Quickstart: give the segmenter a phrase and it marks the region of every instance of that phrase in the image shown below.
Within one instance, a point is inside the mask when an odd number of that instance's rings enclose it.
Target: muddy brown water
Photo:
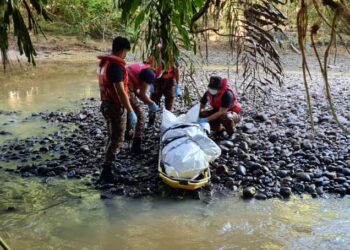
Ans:
[[[174,201],[155,199],[132,200],[118,197],[112,200],[101,200],[99,192],[82,184],[85,180],[75,181],[50,178],[45,180],[36,178],[24,179],[15,175],[5,172],[4,168],[14,167],[13,165],[0,163],[4,169],[0,169],[0,236],[13,249],[233,249],[350,249],[350,199],[317,199],[294,197],[287,201],[283,201],[275,199],[264,201],[253,200],[248,202],[241,200],[238,195],[215,199],[209,205],[197,200]],[[55,125],[49,125],[39,120],[25,120],[34,112],[62,110],[79,110],[81,98],[98,97],[94,63],[58,63],[43,66],[15,75],[0,75],[0,111],[20,111],[20,113],[0,116],[0,129],[13,134],[0,137],[0,143],[13,138],[25,138],[31,136],[44,136],[58,129]]]

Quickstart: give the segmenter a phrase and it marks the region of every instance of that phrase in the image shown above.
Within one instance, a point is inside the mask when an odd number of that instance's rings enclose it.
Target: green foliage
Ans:
[[[190,31],[191,23],[191,17],[194,16],[197,11],[197,7],[201,7],[205,1],[203,0],[190,1],[186,0],[162,0],[158,1],[144,0],[121,0],[116,2],[122,13],[122,20],[125,26],[133,27],[135,31],[134,38],[143,42],[144,43],[139,43],[142,51],[151,52],[160,41],[163,46],[162,55],[165,62],[167,65],[174,57],[178,57],[180,53],[180,48],[194,51],[196,46],[194,36]]]
[[[48,3],[47,8],[54,17],[54,27],[46,26],[46,30],[57,30],[57,27],[65,27],[65,33],[75,34],[88,35],[94,38],[101,38],[107,36],[111,37],[113,34],[122,30],[120,23],[120,16],[118,12],[114,11],[113,6],[113,0],[49,0]]]
[[[33,30],[36,34],[40,27],[38,26],[36,15],[41,15],[44,19],[48,20],[49,18],[46,12],[42,7],[42,5],[48,2],[45,0],[35,0],[25,1],[27,0],[16,1],[0,0],[0,47],[2,62],[5,67],[8,61],[7,53],[9,44],[8,43],[9,32],[13,31],[14,36],[17,38],[17,46],[19,51],[21,55],[24,54],[28,58],[28,62],[31,62],[35,65],[34,57],[36,54],[35,50],[32,44],[31,39],[29,31]],[[25,21],[23,13],[21,11],[23,9],[27,16],[27,24]],[[12,30],[10,30],[11,26],[12,24]]]

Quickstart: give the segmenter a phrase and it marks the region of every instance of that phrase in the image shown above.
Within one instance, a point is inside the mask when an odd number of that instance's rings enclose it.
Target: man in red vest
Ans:
[[[124,60],[128,51],[130,50],[130,43],[126,38],[120,37],[116,37],[113,41],[111,55],[99,56],[100,61],[98,69],[98,78],[100,90],[101,102],[101,111],[107,123],[108,137],[104,161],[102,167],[102,171],[99,179],[104,182],[113,182],[114,178],[112,172],[112,164],[115,159],[116,155],[119,151],[120,147],[123,142],[127,119],[131,126],[135,126],[137,122],[137,117],[130,103],[128,95],[128,77]]]
[[[233,134],[235,130],[235,126],[239,120],[239,115],[238,115],[241,111],[241,107],[237,100],[237,97],[234,93],[229,87],[227,79],[215,76],[210,78],[210,82],[207,90],[201,99],[201,112],[199,117],[198,122],[201,123],[209,122],[211,130],[215,132],[221,132],[223,126],[229,136]],[[208,102],[212,109],[208,111],[203,110]]]
[[[165,69],[165,65],[162,61],[162,45],[158,44],[156,49],[158,52],[159,56],[158,60],[153,54],[148,59],[148,61],[157,72],[156,77],[157,77],[153,86],[151,89],[151,98],[157,105],[161,105],[160,104],[161,99],[163,95],[165,98],[165,108],[170,111],[172,111],[175,96],[181,96],[181,87],[179,83],[179,72],[178,65],[177,61],[173,58],[169,63],[169,67]],[[155,115],[150,113],[149,125],[152,126],[155,120]],[[155,51],[152,53],[155,54]]]
[[[139,63],[128,66],[127,69],[129,80],[128,84],[130,96],[130,101],[133,108],[134,109],[138,119],[134,133],[133,143],[131,149],[132,152],[139,155],[142,151],[142,138],[144,134],[144,127],[145,121],[144,112],[140,103],[139,99],[144,103],[149,106],[149,115],[153,114],[159,110],[159,106],[155,102],[151,100],[148,94],[150,87],[154,82],[155,78],[155,74],[151,68],[149,64]],[[130,125],[127,128],[127,135],[129,135]]]

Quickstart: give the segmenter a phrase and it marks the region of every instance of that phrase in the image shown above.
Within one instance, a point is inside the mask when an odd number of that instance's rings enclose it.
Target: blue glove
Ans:
[[[128,121],[131,127],[135,127],[138,119],[135,112],[133,111],[131,112],[129,112],[128,115]]]
[[[175,96],[179,97],[180,95],[181,97],[182,93],[181,87],[178,83],[175,87]]]
[[[158,111],[159,110],[159,106],[154,102],[152,102],[149,106],[150,112],[154,113]]]
[[[152,94],[153,92],[154,94],[154,85],[152,84],[150,84],[149,92]]]
[[[205,123],[209,122],[208,119],[209,118],[198,118],[197,122],[200,123]]]

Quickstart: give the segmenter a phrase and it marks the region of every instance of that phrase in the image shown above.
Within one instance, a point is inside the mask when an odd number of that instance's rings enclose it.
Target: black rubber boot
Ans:
[[[102,169],[98,183],[102,184],[103,183],[114,183],[114,176],[112,172],[112,165],[110,164],[103,164],[102,167]]]
[[[156,114],[154,113],[149,113],[149,117],[148,128],[154,127],[155,123]]]
[[[134,138],[131,149],[131,152],[135,154],[141,154],[143,152],[142,147],[142,138],[138,137]]]

